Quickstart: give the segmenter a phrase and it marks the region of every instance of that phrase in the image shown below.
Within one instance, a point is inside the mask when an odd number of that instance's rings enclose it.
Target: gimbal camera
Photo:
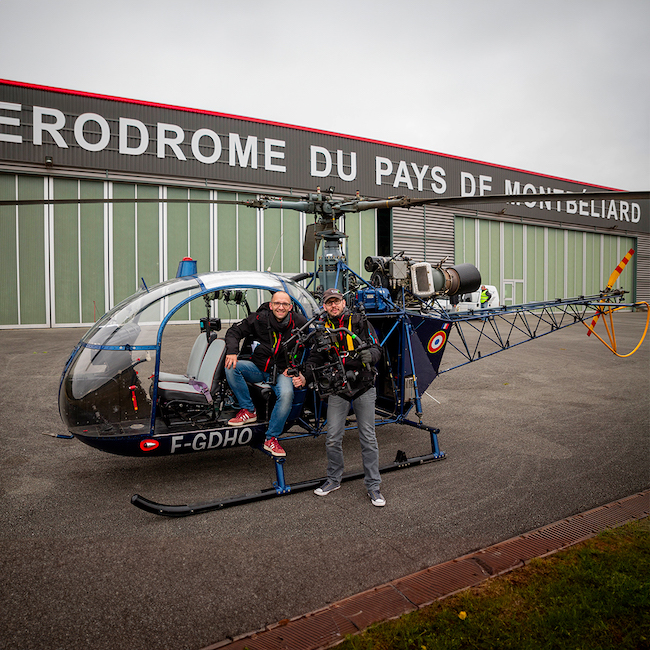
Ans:
[[[310,365],[310,371],[314,378],[310,386],[323,398],[333,394],[345,393],[356,381],[359,375],[357,370],[346,369],[337,345],[337,335],[342,332],[352,337],[353,340],[359,338],[347,328],[327,328],[319,320],[323,311],[311,319],[299,329],[294,334],[286,343],[285,349],[287,353],[290,370],[304,364],[293,364],[300,354],[301,350],[308,349],[319,354],[325,354],[326,361],[323,365],[317,366]],[[361,342],[354,350],[346,353],[356,355],[364,349],[370,347],[367,343]],[[309,357],[305,362],[309,366]],[[314,326],[310,332],[309,326]]]

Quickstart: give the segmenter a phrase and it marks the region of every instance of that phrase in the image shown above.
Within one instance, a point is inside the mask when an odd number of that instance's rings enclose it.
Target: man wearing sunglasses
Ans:
[[[291,299],[287,293],[278,290],[273,296],[270,302],[262,304],[259,309],[240,322],[230,327],[225,335],[226,353],[225,365],[227,381],[237,400],[241,410],[228,422],[228,426],[244,426],[257,421],[257,416],[247,383],[270,382],[276,397],[276,403],[270,416],[263,448],[273,456],[282,457],[287,455],[276,438],[282,433],[293,402],[294,389],[305,386],[305,377],[300,373],[294,375],[289,373],[287,359],[283,345],[292,335],[295,330],[306,324],[307,319],[300,314],[292,311]],[[250,361],[238,359],[240,341],[250,336],[255,343]]]

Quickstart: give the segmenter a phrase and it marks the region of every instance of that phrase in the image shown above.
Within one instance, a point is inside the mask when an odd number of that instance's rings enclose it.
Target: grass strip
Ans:
[[[336,648],[342,650],[514,649],[519,650],[561,649],[602,650],[650,649],[650,520],[645,519],[601,533],[597,537],[545,558],[533,560],[526,566],[396,619],[373,626],[359,635],[349,636]]]

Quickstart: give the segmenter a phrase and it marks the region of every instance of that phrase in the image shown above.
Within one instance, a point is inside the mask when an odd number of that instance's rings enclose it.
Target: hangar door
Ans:
[[[474,264],[479,268],[484,283],[496,286],[499,290],[502,304],[514,304],[596,294],[605,286],[610,275],[630,248],[636,248],[636,238],[497,221],[456,216],[455,221],[455,258],[457,263],[466,262]],[[634,256],[614,286],[630,291],[629,301],[635,300],[636,262]]]
[[[0,206],[0,271],[2,279],[0,283],[0,326],[10,326],[21,325],[39,327],[49,325],[49,295],[46,285],[48,261],[48,233],[47,210],[42,206]],[[42,177],[21,176],[0,174],[0,199],[6,200],[27,199],[44,199],[45,183]]]
[[[161,185],[8,174],[0,174],[0,199],[123,199],[123,203],[75,203],[50,206],[5,206],[0,208],[0,327],[89,326],[114,305],[137,291],[144,281],[148,287],[176,275],[179,260],[188,256],[198,261],[198,272],[213,270],[269,270],[280,273],[295,274],[313,269],[312,265],[302,261],[301,256],[305,227],[314,217],[289,210],[256,210],[238,205],[199,203],[135,203],[127,200],[138,198],[211,199],[244,200],[255,198],[255,194]],[[345,252],[354,270],[362,269],[364,257],[376,254],[376,220],[374,212],[349,215],[340,227],[346,230]],[[205,315],[203,306],[192,303],[178,312],[174,319],[181,321],[195,320]],[[229,320],[244,317],[242,308],[234,307],[218,316]],[[251,309],[257,308],[257,295],[248,296]]]

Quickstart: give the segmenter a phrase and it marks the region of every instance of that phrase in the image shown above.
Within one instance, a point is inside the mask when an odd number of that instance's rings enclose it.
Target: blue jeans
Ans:
[[[227,381],[237,400],[239,407],[252,412],[255,408],[250,395],[250,391],[246,381],[253,383],[264,382],[270,382],[271,374],[260,370],[252,361],[244,360],[239,360],[235,368],[225,369]],[[281,435],[292,406],[294,394],[293,379],[282,374],[278,374],[276,384],[271,386],[276,396],[276,402],[270,417],[266,435],[267,439]]]
[[[379,490],[381,479],[379,471],[379,454],[375,431],[375,411],[376,391],[374,387],[353,400],[352,404],[356,416],[358,433],[361,446],[364,471],[364,483],[367,490]],[[339,485],[342,478],[344,466],[342,443],[345,427],[345,422],[351,403],[335,394],[328,397],[326,447],[328,463],[327,470],[327,477]]]

